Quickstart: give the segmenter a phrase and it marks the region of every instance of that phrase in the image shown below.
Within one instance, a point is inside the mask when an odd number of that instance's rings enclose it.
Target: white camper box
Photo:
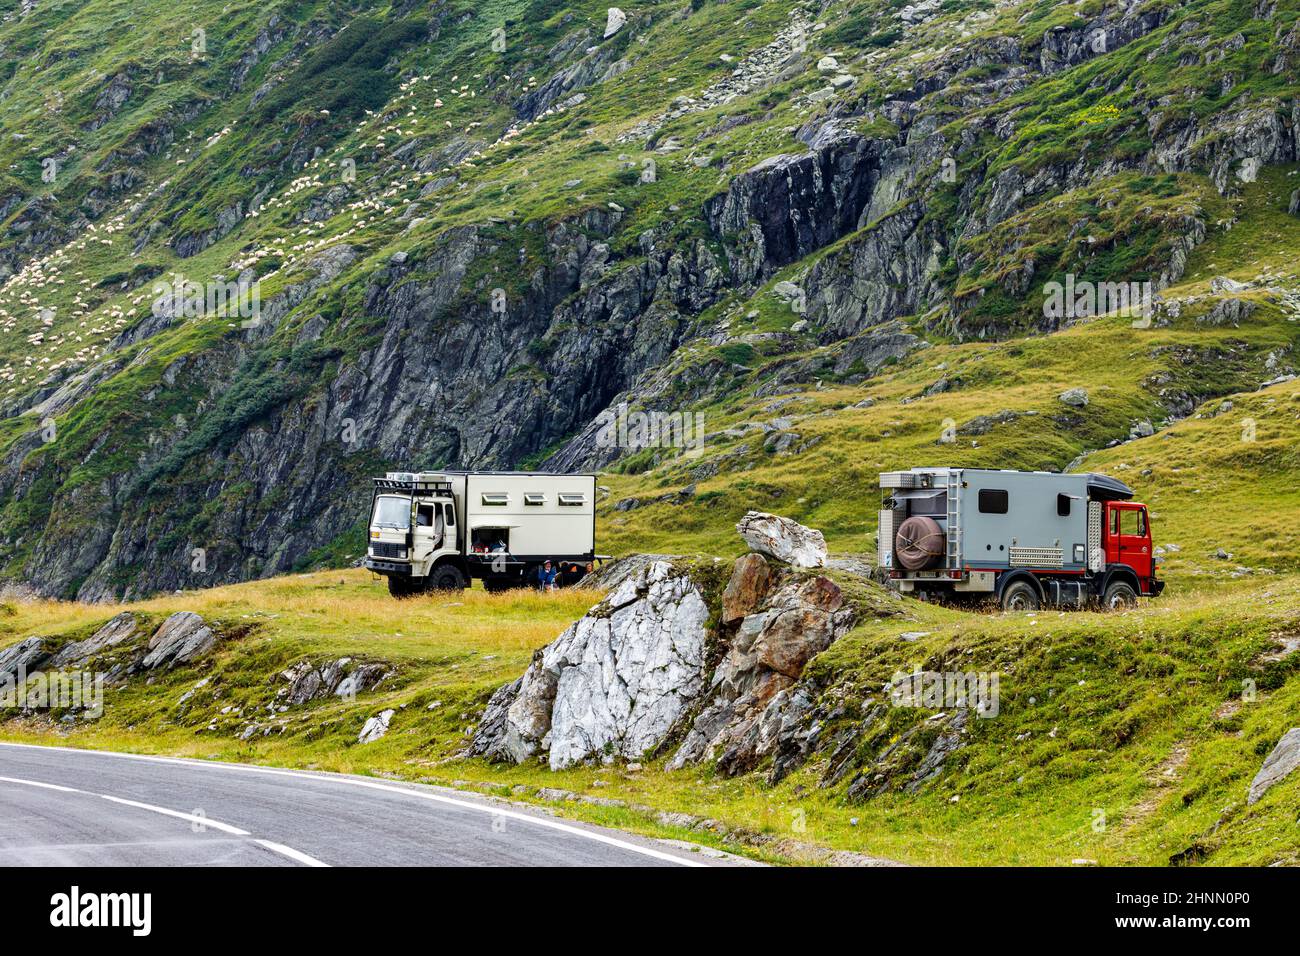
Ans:
[[[520,559],[568,556],[590,556],[594,550],[595,530],[595,478],[591,475],[554,475],[523,473],[473,473],[465,476],[464,523],[470,536],[469,549],[479,542],[493,539],[492,531],[506,536],[508,554]]]

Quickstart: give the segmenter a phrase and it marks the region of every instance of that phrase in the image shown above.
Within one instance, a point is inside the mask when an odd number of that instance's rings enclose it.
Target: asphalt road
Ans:
[[[459,866],[693,866],[727,863],[711,853],[560,819],[452,790],[364,777],[0,742],[0,864],[11,866]]]

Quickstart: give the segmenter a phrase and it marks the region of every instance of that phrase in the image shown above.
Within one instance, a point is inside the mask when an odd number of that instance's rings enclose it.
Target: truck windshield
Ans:
[[[375,499],[374,512],[372,518],[372,525],[390,527],[402,530],[409,529],[411,500],[405,497],[389,496],[381,496]]]

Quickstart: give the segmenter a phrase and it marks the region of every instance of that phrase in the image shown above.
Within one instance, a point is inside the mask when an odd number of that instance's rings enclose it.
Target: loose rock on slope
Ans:
[[[787,562],[798,568],[822,568],[826,564],[827,550],[824,538],[820,531],[808,528],[791,519],[767,513],[750,511],[738,522],[737,529],[751,549],[781,561]]]
[[[1274,749],[1269,755],[1251,784],[1247,801],[1248,805],[1253,805],[1272,787],[1300,767],[1300,728],[1292,728],[1283,735]]]

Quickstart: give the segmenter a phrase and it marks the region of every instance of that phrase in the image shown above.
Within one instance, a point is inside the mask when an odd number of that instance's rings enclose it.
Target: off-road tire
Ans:
[[[1137,605],[1137,593],[1129,582],[1123,581],[1116,581],[1107,586],[1102,599],[1102,609],[1106,611],[1117,611],[1131,608]]]
[[[387,579],[388,590],[391,596],[398,599],[405,599],[413,596],[420,591],[419,583],[408,577],[389,575]]]
[[[1040,609],[1041,601],[1037,590],[1030,581],[1018,580],[1007,586],[1001,595],[1001,604],[1004,611],[1034,611]]]
[[[428,586],[430,590],[445,591],[454,591],[463,590],[466,586],[466,579],[458,568],[450,564],[444,564],[434,569],[428,579]]]

